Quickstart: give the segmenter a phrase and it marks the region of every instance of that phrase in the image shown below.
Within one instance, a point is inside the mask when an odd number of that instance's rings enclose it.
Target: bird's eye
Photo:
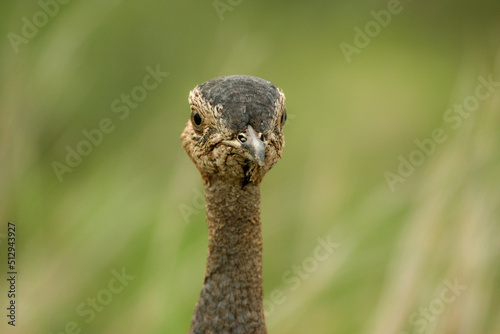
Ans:
[[[244,143],[248,140],[247,139],[244,135],[240,134],[237,136],[238,141],[242,142],[240,143]]]
[[[193,117],[194,121],[196,125],[201,125],[201,115],[200,117],[199,113],[195,113]]]
[[[282,127],[285,123],[287,119],[287,114],[286,110],[284,110],[281,116],[281,118],[280,123]]]
[[[192,113],[191,118],[191,122],[193,126],[194,129],[199,132],[202,128],[202,119],[200,114],[195,110],[193,110]]]

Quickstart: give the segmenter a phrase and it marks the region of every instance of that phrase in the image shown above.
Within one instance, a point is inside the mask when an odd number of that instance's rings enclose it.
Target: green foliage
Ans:
[[[200,177],[177,139],[189,117],[187,98],[189,90],[212,77],[231,74],[248,74],[263,77],[283,89],[287,97],[286,149],[283,158],[264,180],[262,193],[265,299],[273,303],[267,317],[269,333],[459,333],[500,333],[499,207],[500,165],[500,89],[495,89],[464,117],[456,130],[442,116],[456,104],[463,104],[475,94],[479,76],[500,81],[498,5],[487,1],[401,2],[402,10],[347,62],[339,44],[355,44],[356,26],[363,32],[375,12],[388,8],[388,1],[310,3],[297,1],[217,1],[217,8],[209,1],[42,1],[49,9],[36,2],[7,2],[1,4],[0,89],[0,233],[7,233],[7,220],[18,225],[19,297],[19,327],[14,330],[1,321],[1,333],[61,333],[75,321],[84,333],[187,333],[204,274],[207,240]],[[391,190],[386,179],[387,171],[399,175],[400,160],[419,150],[415,140],[423,141],[441,127],[448,137],[409,174]],[[468,288],[437,313],[443,288],[456,279]],[[319,239],[329,236],[338,246],[329,257],[319,259],[314,256]],[[114,273],[124,269],[135,278],[118,293],[110,286]],[[89,298],[99,303],[92,320],[78,313],[80,304],[89,305]],[[432,321],[419,314],[419,308],[435,310]],[[0,258],[6,259],[6,240],[0,234]],[[7,281],[1,280],[0,291],[3,300]],[[155,77],[152,73],[158,68],[169,75]]]

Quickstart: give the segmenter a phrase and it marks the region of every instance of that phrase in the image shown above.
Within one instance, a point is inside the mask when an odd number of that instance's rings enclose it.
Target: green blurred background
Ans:
[[[500,82],[500,3],[496,1],[401,1],[401,11],[347,62],[340,48],[342,42],[354,45],[355,29],[375,20],[370,12],[387,9],[388,1],[324,2],[284,1],[216,1],[225,11],[219,15],[212,1],[151,1],[92,0],[63,3],[44,23],[41,5],[35,1],[4,1],[0,6],[0,252],[2,279],[0,284],[1,332],[31,334],[65,333],[65,327],[75,322],[82,333],[186,333],[202,283],[206,259],[207,235],[199,174],[181,147],[179,136],[189,116],[188,92],[198,84],[217,76],[248,73],[271,81],[286,92],[289,120],[285,128],[286,146],[284,157],[262,182],[262,212],[264,247],[264,279],[268,329],[270,333],[465,333],[500,333],[500,88],[493,91],[456,130],[442,119],[447,109],[474,94],[480,75]],[[6,221],[18,224],[18,316],[16,328],[6,325]],[[414,141],[429,138],[435,128],[443,128],[448,138],[391,192],[385,172],[397,173],[401,156],[407,159],[418,148]],[[59,182],[52,162],[65,163],[68,145],[73,149],[107,117],[115,128]],[[113,102],[142,84],[150,66],[170,74],[122,120],[112,109]],[[120,293],[109,294],[108,282],[123,269],[134,278]],[[339,245],[325,261],[312,258],[321,237]],[[93,317],[79,315],[77,309],[94,297],[106,302]],[[456,281],[467,288],[446,304],[441,297],[448,284]],[[33,15],[41,27],[19,45],[11,42],[22,40],[23,16],[33,24]],[[273,291],[282,292],[278,303],[269,302]],[[290,275],[297,266],[308,271]],[[293,286],[285,277],[296,279]]]

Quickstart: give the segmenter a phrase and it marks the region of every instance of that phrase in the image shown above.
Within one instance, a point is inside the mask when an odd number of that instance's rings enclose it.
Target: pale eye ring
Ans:
[[[199,112],[195,109],[193,109],[191,115],[191,122],[195,131],[199,133],[202,132],[203,124],[203,119]]]

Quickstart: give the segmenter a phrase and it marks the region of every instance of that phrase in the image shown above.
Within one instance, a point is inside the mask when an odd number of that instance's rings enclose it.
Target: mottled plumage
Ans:
[[[284,146],[283,126],[286,120],[285,95],[271,83],[256,77],[236,75],[213,79],[198,86],[190,92],[189,101],[191,108],[191,116],[181,136],[184,148],[200,172],[205,188],[207,220],[209,236],[209,247],[205,277],[199,299],[194,312],[190,332],[195,334],[248,333],[266,333],[263,305],[262,262],[262,244],[260,214],[260,183],[265,175],[281,157]]]

